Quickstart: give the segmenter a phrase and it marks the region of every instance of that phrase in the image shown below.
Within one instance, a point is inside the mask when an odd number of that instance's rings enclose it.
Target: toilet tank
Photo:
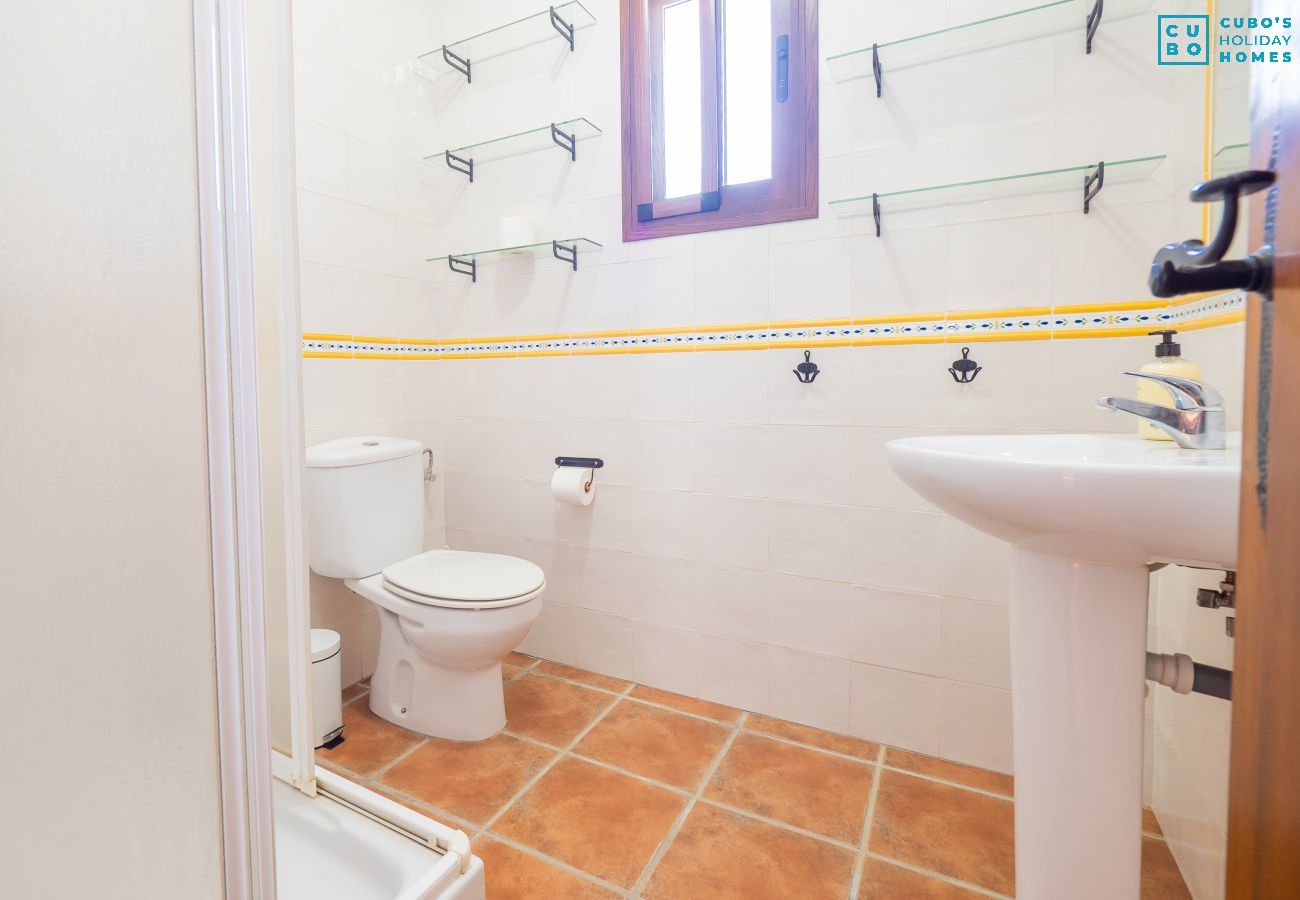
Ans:
[[[360,578],[380,572],[386,566],[418,554],[423,548],[424,500],[421,444],[414,440],[387,437],[365,436],[334,440],[309,447],[306,453],[310,569],[323,576],[339,578]]]

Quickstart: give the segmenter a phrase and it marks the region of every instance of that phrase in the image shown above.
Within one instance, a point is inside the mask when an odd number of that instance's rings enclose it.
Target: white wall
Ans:
[[[434,18],[428,2],[316,2],[294,3],[294,70],[297,111],[298,197],[302,321],[304,331],[433,338],[440,334],[430,266],[423,262],[434,246],[437,172],[420,159],[430,151],[433,114],[429,83],[410,74],[410,60],[428,43]],[[441,461],[441,432],[435,422],[436,373],[432,365],[380,360],[344,365],[340,361],[307,359],[303,371],[307,444],[363,433],[415,438],[435,449],[435,459]],[[312,626],[332,628],[342,635],[342,674],[345,685],[372,673],[379,637],[375,606],[351,593],[338,581],[311,574]],[[426,545],[444,545],[440,461],[437,481],[426,485]]]
[[[303,292],[308,331],[394,337],[471,337],[1032,307],[1141,299],[1153,248],[1199,232],[1199,213],[1182,198],[1201,173],[1202,73],[1153,67],[1153,15],[1105,22],[1090,57],[1077,31],[887,74],[884,100],[864,81],[836,83],[824,65],[821,86],[821,218],[811,221],[629,244],[620,242],[618,2],[590,0],[598,25],[579,32],[574,54],[558,39],[477,63],[471,85],[455,74],[429,82],[411,74],[414,54],[537,11],[529,1],[394,6],[383,16],[348,1],[300,26],[300,136],[304,201],[304,257],[318,260],[319,287]],[[544,614],[522,649],[654,685],[996,769],[1010,770],[1005,548],[929,508],[888,473],[882,447],[892,437],[947,431],[1129,430],[1131,423],[1095,410],[1096,395],[1133,390],[1116,372],[1147,360],[1149,338],[975,343],[973,356],[986,367],[975,386],[957,387],[946,374],[957,345],[816,349],[823,376],[807,387],[790,376],[801,350],[421,361],[307,360],[309,424],[323,437],[429,414],[445,470],[445,536],[452,546],[516,553],[542,564],[549,582]],[[868,234],[868,220],[834,218],[825,204],[844,196],[1150,154],[1169,155],[1153,180],[1127,185],[1114,173],[1090,215],[1020,198],[919,216],[886,215],[884,238]],[[821,1],[821,57],[1019,7],[1018,3]],[[573,273],[543,255],[482,266],[478,285],[419,258],[497,245],[501,216],[532,215],[540,238],[586,236],[605,244]],[[473,186],[437,161],[411,169],[418,156],[581,115],[606,131],[580,146],[576,163],[552,148],[479,166]],[[555,505],[545,488],[558,453],[604,456],[595,506],[582,511]],[[1183,347],[1232,398],[1240,392],[1241,329],[1187,333]],[[353,247],[348,237],[376,222],[397,236],[380,247]]]
[[[1011,769],[1005,548],[934,510],[899,484],[883,462],[889,438],[941,431],[1127,430],[1131,424],[1093,409],[1096,395],[1133,389],[1114,373],[1150,357],[1148,338],[976,343],[973,355],[986,368],[975,386],[957,387],[945,372],[958,348],[941,345],[820,349],[813,353],[824,374],[809,387],[790,376],[799,351],[480,360],[443,365],[448,535],[452,545],[519,553],[548,571],[547,610],[523,646],[528,652],[796,721],[1002,770]],[[551,151],[482,166],[474,184],[449,193],[438,235],[440,251],[491,245],[499,217],[524,212],[537,218],[540,236],[587,235],[607,245],[573,275],[547,259],[485,268],[477,284],[439,272],[437,310],[446,335],[497,335],[1063,305],[1139,299],[1153,248],[1200,227],[1182,192],[1200,177],[1202,75],[1158,72],[1150,65],[1152,18],[1106,22],[1089,58],[1077,31],[887,75],[883,101],[869,82],[821,81],[822,218],[812,221],[624,245],[619,240],[618,3],[589,3],[598,21],[571,56],[559,42],[481,63],[470,86],[451,76],[438,108],[436,149],[577,115],[586,115],[608,133],[581,146],[576,164]],[[1019,200],[911,217],[886,215],[883,239],[868,233],[867,221],[829,216],[824,204],[844,196],[1149,154],[1170,156],[1151,182],[1108,185],[1089,216]],[[823,0],[821,56],[996,13],[987,3],[854,3]],[[546,492],[552,457],[559,453],[602,455],[598,500],[588,511],[557,507]],[[1185,350],[1230,389],[1239,382],[1240,330],[1186,335]],[[532,10],[524,3],[438,5],[438,35],[465,35]]]
[[[5,800],[0,806],[0,891],[11,897],[195,898],[223,896],[218,799],[197,230],[192,39],[189,5],[139,1],[49,3],[18,1],[6,4],[0,36],[0,83],[5,84],[0,189],[8,211],[0,222],[0,459],[0,554],[7,581],[0,674],[7,688],[0,762]]]

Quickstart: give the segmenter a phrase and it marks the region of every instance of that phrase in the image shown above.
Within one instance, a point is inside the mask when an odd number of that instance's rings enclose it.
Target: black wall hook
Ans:
[[[806,384],[812,383],[816,378],[820,371],[816,364],[811,362],[811,351],[806,350],[804,354],[805,361],[797,365],[796,369],[792,370],[798,380]]]
[[[969,358],[970,348],[965,346],[961,352],[962,358],[954,361],[952,365],[948,370],[957,383],[963,384],[972,383],[983,368]]]

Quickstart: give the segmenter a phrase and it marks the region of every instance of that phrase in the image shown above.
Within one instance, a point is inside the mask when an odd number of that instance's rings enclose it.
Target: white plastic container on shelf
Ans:
[[[341,713],[341,638],[337,632],[327,629],[311,629],[311,654],[313,726],[316,747],[322,746],[340,735],[343,727]]]

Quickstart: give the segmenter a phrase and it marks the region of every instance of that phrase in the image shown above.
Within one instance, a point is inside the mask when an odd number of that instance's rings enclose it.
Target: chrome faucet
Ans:
[[[1168,407],[1129,398],[1103,396],[1097,400],[1098,406],[1134,415],[1168,432],[1179,446],[1188,449],[1223,449],[1226,445],[1226,415],[1221,394],[1209,384],[1176,376],[1126,371],[1122,374],[1154,381],[1166,389],[1173,398],[1174,406]]]

